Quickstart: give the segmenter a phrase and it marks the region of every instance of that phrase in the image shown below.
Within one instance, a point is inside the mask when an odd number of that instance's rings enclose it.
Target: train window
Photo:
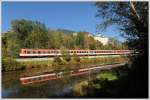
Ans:
[[[30,54],[30,51],[27,51],[27,54]]]
[[[26,51],[24,51],[24,54],[26,54]]]
[[[37,51],[33,51],[33,54],[37,53],[35,52]]]
[[[42,53],[40,52],[42,51],[38,51],[38,54]]]

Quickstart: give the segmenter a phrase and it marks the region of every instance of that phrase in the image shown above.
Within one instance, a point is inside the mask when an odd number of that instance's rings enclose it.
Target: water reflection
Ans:
[[[63,97],[65,95],[69,94],[71,96],[69,93],[71,92],[73,86],[78,83],[82,81],[88,80],[94,78],[95,78],[96,72],[95,74],[93,73],[89,75],[89,74],[84,75],[80,76],[72,77],[67,77],[67,76],[63,78],[56,80],[52,80],[40,83],[25,85],[26,86],[21,85],[19,79],[21,75],[28,72],[29,74],[29,71],[15,71],[13,72],[8,72],[2,73],[2,98],[46,98],[59,97]],[[35,69],[31,70],[30,70],[31,72],[35,71]],[[97,73],[99,72],[98,70]]]

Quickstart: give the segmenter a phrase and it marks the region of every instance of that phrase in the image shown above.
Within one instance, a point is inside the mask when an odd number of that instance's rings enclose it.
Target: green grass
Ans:
[[[115,72],[111,71],[104,71],[100,73],[97,77],[98,79],[102,79],[100,78],[105,79],[106,79],[110,81],[112,80],[116,80],[118,78]]]

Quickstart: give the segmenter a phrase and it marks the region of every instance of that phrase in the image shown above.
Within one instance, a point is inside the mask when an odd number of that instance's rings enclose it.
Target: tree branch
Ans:
[[[140,17],[136,10],[134,5],[133,2],[130,1],[131,9],[135,14],[138,19],[139,21],[140,19]]]

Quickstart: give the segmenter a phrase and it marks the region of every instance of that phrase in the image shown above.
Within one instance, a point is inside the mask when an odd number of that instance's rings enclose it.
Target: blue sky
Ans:
[[[77,31],[86,31],[90,32],[94,34],[96,33],[96,25],[100,23],[102,19],[101,18],[97,18],[95,17],[97,9],[93,2],[3,2],[2,5],[2,32],[6,32],[11,26],[11,21],[15,19],[24,19],[35,20],[39,21],[43,23],[49,28],[54,29],[59,29],[57,28],[63,29],[67,29]],[[117,38],[122,41],[125,40],[121,37],[120,36],[119,32],[116,28],[116,27],[113,26],[109,28],[105,32],[101,32],[104,36],[109,37],[113,37]]]

